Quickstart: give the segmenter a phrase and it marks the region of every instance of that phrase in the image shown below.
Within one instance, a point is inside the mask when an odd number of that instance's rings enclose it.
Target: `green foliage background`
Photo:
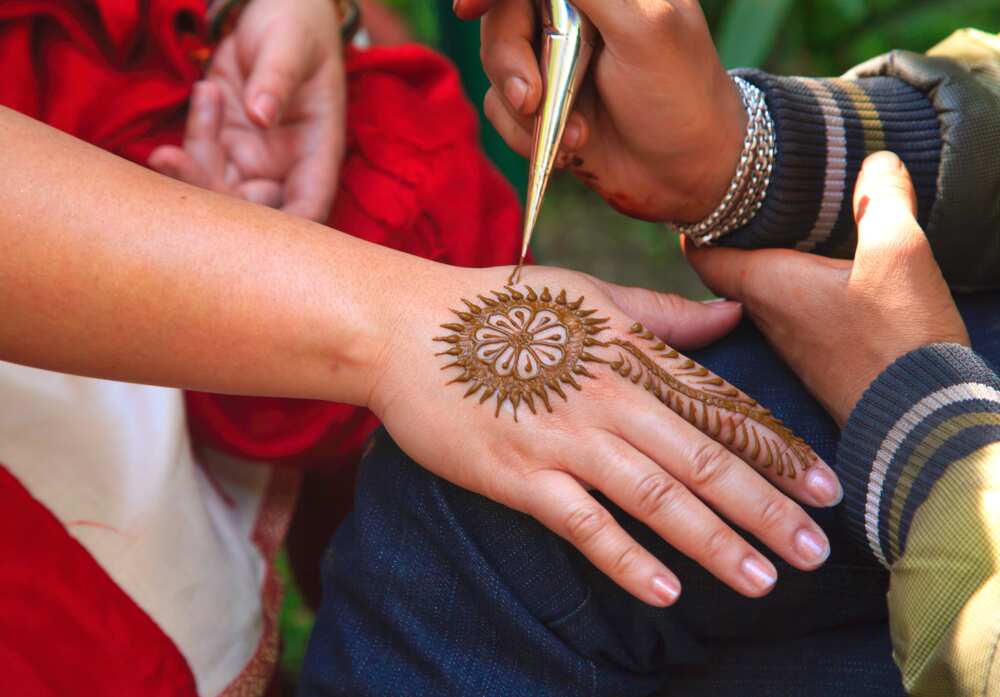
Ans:
[[[869,58],[895,48],[924,51],[958,28],[969,26],[1000,33],[1000,0],[704,0],[702,4],[726,67],[758,66],[782,74],[834,76]],[[540,262],[580,269],[614,281],[704,297],[708,294],[682,261],[677,241],[661,227],[619,216],[569,176],[554,180],[536,238],[534,253]],[[451,0],[382,0],[407,18],[417,39],[446,51],[458,63],[473,99],[479,101],[486,85],[478,60],[477,26],[460,24],[451,17]],[[287,596],[282,621],[285,673],[292,681],[299,670],[312,619],[293,588]],[[483,139],[489,153],[516,185],[523,178],[525,163],[509,152],[485,121]]]

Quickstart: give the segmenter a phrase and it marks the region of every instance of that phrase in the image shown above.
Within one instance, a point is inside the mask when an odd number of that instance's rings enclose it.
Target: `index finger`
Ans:
[[[465,20],[472,20],[480,18],[499,2],[499,0],[457,0],[454,4],[454,11],[459,18]]]
[[[534,46],[536,27],[535,7],[532,0],[503,0],[495,3],[482,21],[481,30],[483,68],[491,82],[503,96],[514,112],[526,115],[535,113],[542,98],[542,81],[538,58]]]

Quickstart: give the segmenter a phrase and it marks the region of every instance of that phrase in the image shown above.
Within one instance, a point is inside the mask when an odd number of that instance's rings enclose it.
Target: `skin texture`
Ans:
[[[7,109],[0,109],[0,140],[8,166],[0,169],[0,360],[93,377],[227,393],[324,399],[371,407],[409,456],[448,480],[531,515],[572,542],[629,591],[649,603],[665,606],[678,597],[679,581],[624,533],[586,489],[599,488],[745,595],[765,594],[775,582],[774,567],[717,516],[715,509],[802,569],[816,568],[828,554],[826,539],[790,496],[814,505],[834,505],[841,493],[832,472],[819,462],[795,480],[759,472],[666,407],[657,397],[622,378],[591,380],[585,398],[571,400],[553,414],[514,420],[495,417],[493,408],[457,409],[455,392],[442,386],[441,358],[433,355],[430,328],[449,321],[448,306],[505,278],[511,269],[455,269],[364,242],[302,219],[172,180],[132,164]],[[737,303],[700,304],[643,290],[617,287],[571,271],[531,267],[523,273],[531,287],[567,288],[608,320],[609,337],[640,341],[629,330],[637,321],[677,349],[691,349],[721,337],[738,323],[742,311]]]
[[[272,207],[319,222],[326,221],[336,191],[345,138],[345,76],[340,31],[340,18],[332,0],[253,0],[243,12],[234,32],[220,43],[204,81],[194,87],[183,147],[163,146],[153,152],[148,163],[155,170],[188,183]]]
[[[725,249],[697,249],[686,243],[688,259],[709,286],[720,295],[741,300],[762,331],[838,423],[844,425],[869,384],[897,358],[913,350],[941,341],[970,345],[967,331],[925,236],[916,220],[916,197],[909,175],[897,155],[888,152],[873,154],[865,163],[857,185],[854,200],[860,242],[854,262],[827,259],[789,250],[744,251]]]
[[[579,0],[575,5],[592,19],[604,40],[595,53],[591,70],[564,138],[562,163],[618,210],[630,216],[658,221],[695,222],[705,218],[720,203],[734,174],[742,148],[747,119],[738,92],[720,62],[699,4],[692,0]],[[483,64],[493,86],[485,100],[486,114],[509,145],[524,156],[530,154],[534,117],[541,101],[542,83],[534,46],[538,30],[534,0],[459,0],[454,7],[460,17],[471,19],[482,16]]]

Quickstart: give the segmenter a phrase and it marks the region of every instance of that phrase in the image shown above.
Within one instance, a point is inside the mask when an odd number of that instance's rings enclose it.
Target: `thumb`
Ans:
[[[621,286],[601,281],[600,283],[615,304],[629,317],[637,321],[675,349],[688,350],[707,345],[729,334],[739,323],[742,317],[742,305],[736,302],[722,301],[704,303],[646,289]]]
[[[256,124],[264,128],[269,128],[275,124],[292,96],[306,78],[310,65],[312,51],[307,49],[301,32],[279,25],[265,35],[257,51],[244,94],[244,102],[247,113]]]
[[[915,189],[904,163],[892,152],[880,152],[872,155],[865,161],[857,182],[854,198],[855,217],[858,227],[858,247],[856,255],[856,269],[862,272],[875,266],[880,267],[901,254],[925,247],[929,254],[929,245],[916,219],[917,205]]]

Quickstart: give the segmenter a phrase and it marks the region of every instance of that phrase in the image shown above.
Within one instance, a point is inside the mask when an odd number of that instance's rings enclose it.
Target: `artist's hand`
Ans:
[[[183,147],[163,146],[152,153],[149,165],[162,173],[201,187],[229,194],[320,222],[326,222],[335,193],[344,146],[345,120],[345,79],[338,12],[331,0],[253,0],[244,11],[234,32],[219,45],[205,80],[195,85]]]
[[[605,42],[596,52],[590,74],[564,138],[564,163],[615,207],[629,215],[659,221],[695,222],[706,217],[721,201],[737,167],[746,130],[746,114],[735,86],[721,65],[699,3],[692,0],[621,0],[575,0],[575,4],[594,21]],[[486,114],[510,146],[523,155],[530,154],[533,117],[541,102],[542,84],[535,50],[537,27],[535,0],[458,0],[455,11],[467,19],[486,13],[482,24],[484,66],[493,86],[486,98]]]
[[[597,489],[743,595],[755,597],[768,593],[775,582],[776,568],[721,519],[754,535],[798,569],[811,570],[823,564],[830,548],[821,530],[788,495],[813,506],[835,505],[842,494],[834,474],[810,450],[746,397],[659,342],[652,332],[679,349],[704,345],[731,331],[742,315],[737,303],[703,304],[642,290],[613,286],[576,272],[531,267],[515,290],[504,288],[505,269],[436,273],[410,278],[399,314],[390,321],[395,336],[385,351],[369,403],[403,449],[418,462],[452,482],[532,516],[579,548],[596,566],[637,597],[658,607],[673,603],[681,583],[661,562],[637,544],[587,490]]]
[[[758,326],[839,424],[843,425],[870,383],[896,359],[915,349],[938,342],[969,344],[969,336],[926,238],[915,219],[916,201],[913,185],[903,163],[892,153],[877,153],[867,160],[859,178],[854,199],[860,241],[854,263],[787,250],[744,251],[727,249],[696,249],[686,244],[688,258],[710,288],[722,296],[742,301]]]

